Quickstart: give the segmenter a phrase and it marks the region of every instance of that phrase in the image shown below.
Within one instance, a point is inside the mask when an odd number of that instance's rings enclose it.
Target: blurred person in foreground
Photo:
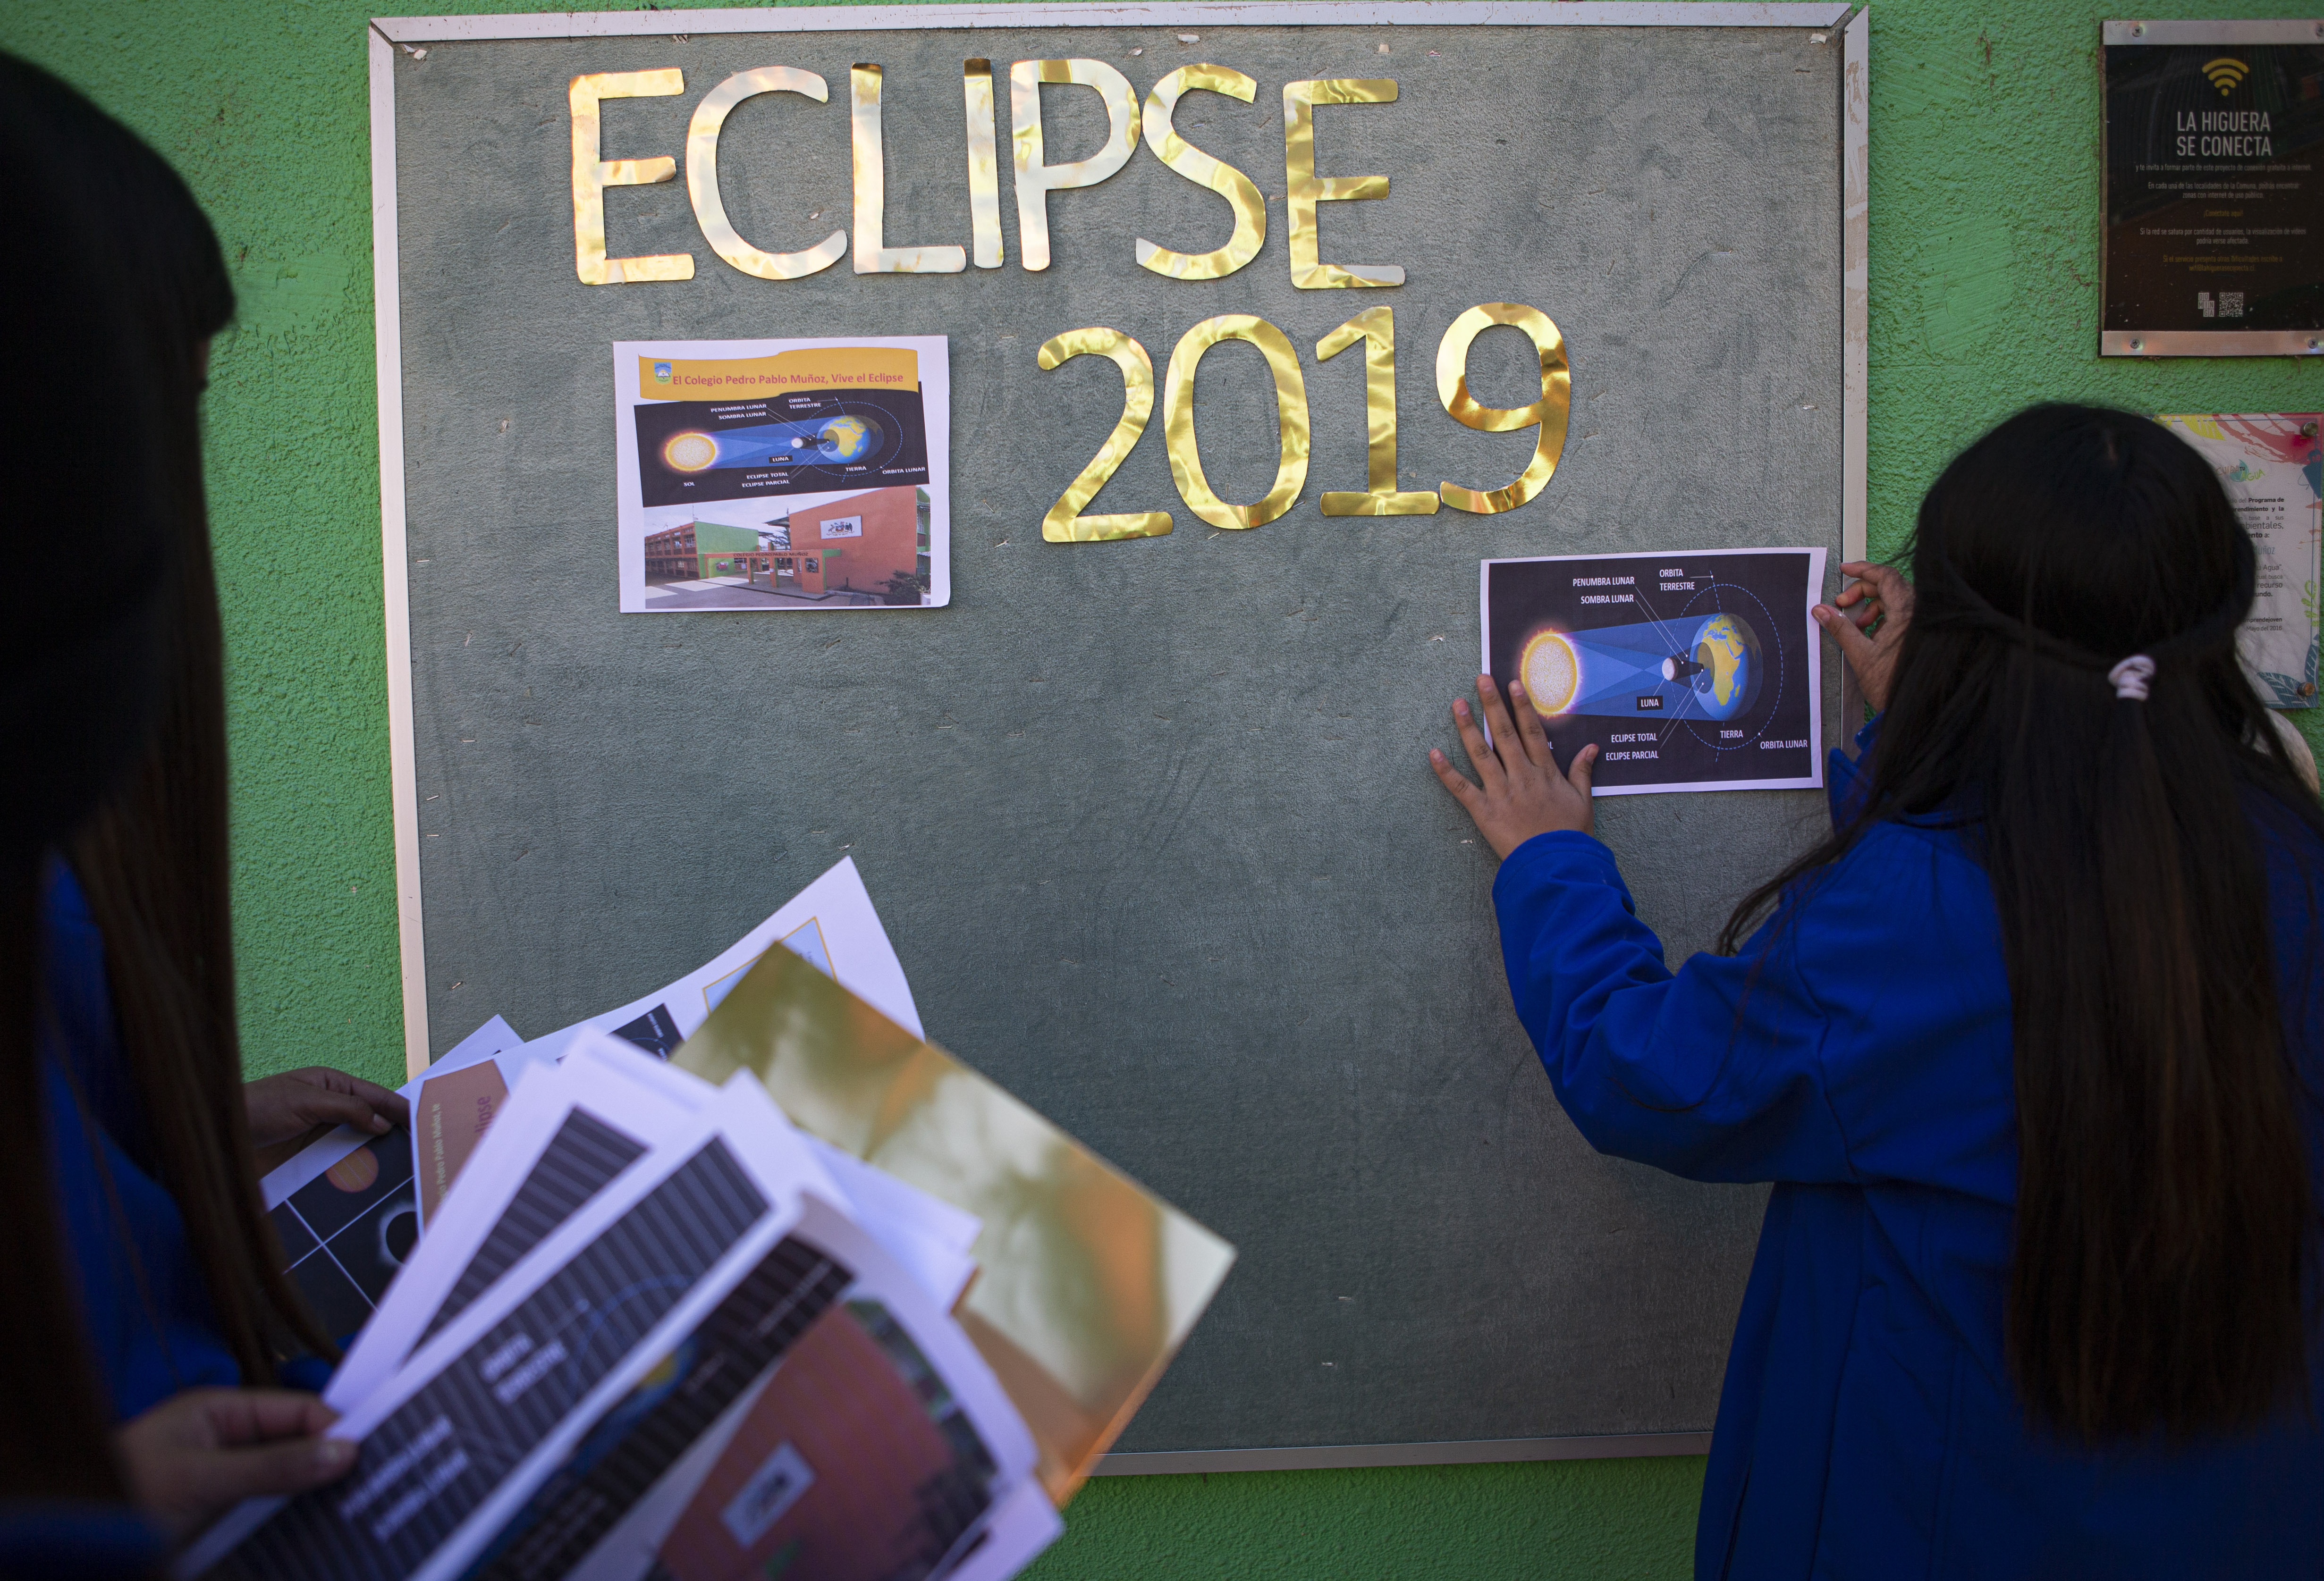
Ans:
[[[0,294],[14,318],[0,358],[0,423],[15,463],[0,519],[14,565],[42,569],[0,628],[0,733],[11,753],[0,807],[0,1111],[16,1129],[0,1163],[0,1575],[51,1577],[155,1574],[168,1549],[242,1497],[300,1491],[345,1474],[355,1448],[325,1435],[333,1416],[312,1393],[279,1386],[286,1364],[325,1374],[334,1351],[285,1275],[256,1184],[263,1168],[333,1124],[380,1133],[408,1117],[395,1093],[320,1068],[243,1082],[228,902],[227,785],[221,635],[204,501],[198,412],[211,338],[232,318],[233,295],[216,236],[180,178],[137,138],[48,73],[0,54],[0,144],[14,153],[15,237],[0,253]]]

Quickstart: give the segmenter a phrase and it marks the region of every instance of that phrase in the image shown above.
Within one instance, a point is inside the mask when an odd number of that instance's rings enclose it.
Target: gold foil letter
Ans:
[[[1296,501],[1305,483],[1309,460],[1310,437],[1304,379],[1294,347],[1279,328],[1250,314],[1230,314],[1213,317],[1190,328],[1174,349],[1167,369],[1165,400],[1167,455],[1179,492],[1191,510],[1215,527],[1231,529],[1253,528],[1283,516]],[[1278,411],[1279,463],[1272,488],[1259,501],[1247,507],[1227,503],[1211,490],[1200,462],[1194,424],[1194,379],[1202,356],[1212,346],[1226,339],[1240,339],[1259,346],[1273,377]]]
[[[977,268],[998,268],[1004,260],[999,202],[994,92],[991,62],[988,59],[975,58],[964,61],[964,77],[966,118],[967,161],[972,223],[972,257]]]
[[[1385,176],[1318,178],[1315,173],[1312,107],[1319,104],[1395,103],[1399,94],[1396,81],[1384,79],[1311,79],[1287,83],[1284,88],[1287,206],[1290,216],[1290,253],[1293,285],[1300,289],[1403,285],[1404,271],[1399,266],[1338,265],[1321,262],[1316,205],[1321,202],[1380,198],[1388,196],[1390,179]]]
[[[1149,355],[1140,343],[1116,328],[1089,327],[1054,336],[1038,349],[1037,362],[1042,371],[1053,371],[1073,357],[1092,354],[1109,357],[1120,367],[1124,385],[1124,408],[1120,420],[1090,464],[1077,476],[1044,517],[1042,537],[1049,542],[1104,541],[1168,535],[1175,526],[1171,516],[1163,510],[1090,516],[1077,514],[1097,494],[1140,438],[1149,418],[1154,400],[1154,375]]]
[[[608,97],[676,96],[685,91],[682,72],[677,69],[586,74],[573,77],[567,88],[572,126],[571,182],[574,209],[576,272],[583,284],[692,279],[695,261],[690,253],[607,258],[602,189],[609,186],[655,184],[675,179],[676,161],[669,156],[607,161],[601,160],[600,101]]]
[[[881,97],[883,73],[881,65],[857,63],[851,69],[854,249],[853,265],[854,272],[957,272],[966,268],[966,253],[958,245],[888,247],[884,245],[884,162],[881,120]]]
[[[1535,456],[1518,478],[1506,488],[1481,492],[1446,481],[1439,486],[1444,502],[1466,512],[1487,514],[1507,511],[1536,497],[1553,475],[1569,428],[1571,378],[1559,326],[1538,309],[1519,304],[1494,303],[1472,308],[1456,317],[1441,340],[1436,361],[1437,391],[1446,412],[1463,426],[1484,432],[1508,432],[1539,425]],[[1515,409],[1482,408],[1470,396],[1466,381],[1467,359],[1471,344],[1483,330],[1498,324],[1523,330],[1537,348],[1542,393],[1537,400]]]
[[[1244,173],[1193,146],[1174,131],[1173,117],[1178,99],[1190,89],[1210,90],[1250,104],[1255,97],[1257,83],[1240,72],[1221,66],[1200,64],[1176,69],[1159,80],[1148,97],[1144,111],[1144,133],[1148,145],[1170,170],[1223,196],[1231,207],[1235,225],[1228,243],[1213,252],[1190,255],[1161,247],[1141,237],[1136,243],[1138,262],[1148,270],[1181,279],[1204,280],[1226,277],[1248,264],[1261,248],[1266,232],[1265,199],[1254,182]]]
[[[687,142],[687,176],[689,198],[703,234],[720,257],[740,271],[769,280],[797,280],[831,266],[846,249],[846,233],[837,230],[814,248],[786,253],[765,253],[742,238],[728,219],[719,186],[717,166],[719,135],[728,114],[744,99],[767,92],[794,92],[821,103],[828,101],[827,84],[819,74],[776,65],[742,71],[728,78],[701,99],[691,119]]]
[[[1317,361],[1328,360],[1361,339],[1365,346],[1368,492],[1326,492],[1321,497],[1322,513],[1326,516],[1433,515],[1439,510],[1440,497],[1433,492],[1400,492],[1397,488],[1397,427],[1393,309],[1386,305],[1366,310],[1323,337],[1316,345]]]
[[[1010,69],[1012,144],[1021,264],[1028,271],[1047,271],[1051,261],[1046,201],[1047,192],[1095,185],[1120,170],[1133,152],[1139,138],[1139,105],[1134,88],[1120,72],[1102,60],[1077,59],[1016,61]],[[1105,143],[1089,159],[1052,166],[1045,164],[1040,93],[1043,83],[1088,85],[1101,93],[1109,116],[1109,133]]]

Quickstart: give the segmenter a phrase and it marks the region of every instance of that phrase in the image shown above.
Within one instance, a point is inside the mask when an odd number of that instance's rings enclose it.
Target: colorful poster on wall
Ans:
[[[1809,611],[1821,594],[1825,554],[1820,547],[1491,559],[1480,565],[1484,670],[1504,687],[1522,678],[1563,765],[1593,741],[1601,749],[1592,782],[1596,795],[1821,786],[1821,640]]]
[[[2324,42],[2310,19],[2274,22],[2109,22],[2105,23],[2105,213],[2101,351],[2109,355],[2307,355],[2324,350],[2324,178],[2313,167],[2324,149]]]
[[[2324,453],[2318,443],[2324,413],[2161,414],[2157,419],[2203,455],[2218,472],[2258,553],[2257,596],[2239,641],[2242,657],[2263,700],[2274,708],[2289,709],[2315,707],[2319,677],[2319,538],[2324,538]]]
[[[948,505],[949,387],[945,336],[842,339],[614,343],[620,602],[622,612],[801,610],[942,606],[949,602]]]

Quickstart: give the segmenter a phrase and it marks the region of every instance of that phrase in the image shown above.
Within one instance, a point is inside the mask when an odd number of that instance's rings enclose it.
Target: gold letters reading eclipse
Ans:
[[[1193,254],[1136,237],[1136,263],[1167,278],[1198,280],[1231,277],[1259,256],[1268,228],[1265,198],[1249,175],[1192,145],[1172,124],[1181,97],[1197,90],[1255,103],[1259,85],[1231,67],[1195,63],[1167,72],[1141,102],[1128,78],[1104,60],[1017,60],[1007,70],[1019,264],[1029,272],[1049,268],[1048,194],[1098,185],[1128,164],[1141,140],[1171,171],[1224,198],[1234,219],[1229,239],[1213,251]],[[1385,305],[1362,311],[1315,345],[1318,361],[1364,346],[1368,464],[1365,491],[1326,491],[1320,507],[1326,517],[1433,515],[1442,504],[1479,515],[1511,510],[1537,496],[1554,473],[1567,435],[1572,381],[1563,335],[1546,314],[1523,304],[1487,303],[1463,311],[1443,335],[1434,362],[1440,404],[1456,423],[1488,433],[1535,430],[1533,456],[1513,482],[1494,489],[1443,482],[1436,492],[1398,488],[1394,312]],[[1195,516],[1221,529],[1249,529],[1281,517],[1297,501],[1309,470],[1309,413],[1298,352],[1280,328],[1250,314],[1211,317],[1186,331],[1169,358],[1164,402],[1166,454],[1181,497]],[[855,272],[945,273],[1003,265],[995,72],[991,60],[969,59],[963,71],[972,232],[969,244],[889,244],[881,107],[883,68],[859,62],[849,74]],[[603,189],[674,180],[678,162],[669,156],[604,160],[599,106],[607,98],[682,95],[687,87],[678,69],[576,75],[569,84],[576,271],[586,285],[691,280],[694,255],[607,256]],[[1319,204],[1387,198],[1388,176],[1318,176],[1314,107],[1395,104],[1399,91],[1392,79],[1294,80],[1282,87],[1291,282],[1300,290],[1394,288],[1405,283],[1401,266],[1329,262],[1321,257]],[[1273,487],[1254,504],[1232,505],[1212,491],[1198,454],[1193,423],[1194,383],[1204,350],[1226,338],[1257,345],[1275,382],[1280,458]],[[718,185],[718,140],[729,113],[746,97],[780,92],[827,104],[826,80],[806,69],[773,65],[734,73],[703,96],[688,124],[684,165],[690,204],[711,251],[734,269],[771,280],[799,279],[831,267],[852,245],[845,228],[798,253],[767,253],[740,235],[727,216]],[[1143,436],[1155,406],[1155,369],[1143,345],[1120,330],[1095,326],[1055,336],[1037,354],[1043,371],[1086,354],[1112,360],[1123,377],[1124,408],[1112,433],[1043,519],[1045,539],[1086,542],[1167,536],[1174,525],[1167,510],[1081,515]],[[1514,327],[1533,341],[1541,371],[1539,399],[1515,409],[1485,408],[1470,396],[1465,371],[1471,343],[1494,326]],[[1089,158],[1054,165],[1046,161],[1041,95],[1044,85],[1084,87],[1097,93],[1109,118],[1105,142]]]

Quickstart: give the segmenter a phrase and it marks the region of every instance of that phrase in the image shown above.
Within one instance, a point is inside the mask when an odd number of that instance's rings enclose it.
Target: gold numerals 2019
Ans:
[[[1553,475],[1564,443],[1570,413],[1571,375],[1561,333],[1550,317],[1527,305],[1494,303],[1471,308],[1456,317],[1439,342],[1435,372],[1440,402],[1456,423],[1488,433],[1536,429],[1534,455],[1516,480],[1499,489],[1478,489],[1446,481],[1434,492],[1397,489],[1394,314],[1385,305],[1362,312],[1322,338],[1314,349],[1319,362],[1363,344],[1368,435],[1366,490],[1324,492],[1320,501],[1323,516],[1433,515],[1442,503],[1479,515],[1509,510],[1536,496]],[[1216,528],[1237,530],[1259,526],[1288,512],[1304,488],[1309,465],[1310,431],[1304,377],[1296,351],[1281,329],[1250,314],[1226,314],[1198,323],[1182,337],[1169,358],[1163,400],[1166,450],[1174,480],[1188,509]],[[1212,490],[1203,468],[1193,422],[1194,381],[1204,351],[1229,339],[1246,341],[1260,350],[1272,378],[1277,409],[1279,459],[1272,488],[1251,505],[1231,504]],[[1057,335],[1038,348],[1038,365],[1046,372],[1080,355],[1103,355],[1118,364],[1125,385],[1122,414],[1109,437],[1043,518],[1043,537],[1051,542],[1085,542],[1164,536],[1173,530],[1173,518],[1162,510],[1102,515],[1080,515],[1142,437],[1155,404],[1154,365],[1143,345],[1120,330],[1098,326]],[[1520,329],[1536,347],[1540,378],[1539,399],[1516,409],[1488,408],[1472,400],[1467,383],[1467,358],[1477,335],[1495,325]]]

